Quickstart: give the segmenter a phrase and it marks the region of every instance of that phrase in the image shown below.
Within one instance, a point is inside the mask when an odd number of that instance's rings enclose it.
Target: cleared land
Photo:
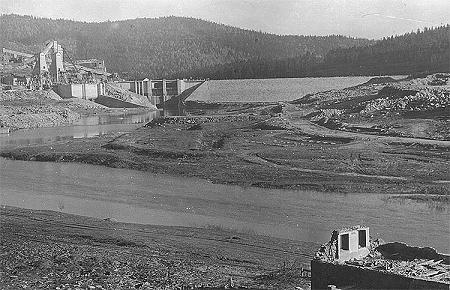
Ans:
[[[300,268],[308,263],[318,245],[234,232],[219,228],[202,229],[198,228],[170,227],[129,224],[46,211],[34,211],[3,206],[0,210],[0,247],[1,251],[0,268],[0,288],[5,289],[192,289],[223,289],[233,284],[241,289],[292,289],[309,286],[309,280],[300,276]]]

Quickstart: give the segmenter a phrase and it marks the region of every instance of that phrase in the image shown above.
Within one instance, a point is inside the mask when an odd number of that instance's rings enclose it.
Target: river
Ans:
[[[402,241],[413,245],[434,247],[442,252],[450,252],[448,239],[450,235],[449,222],[449,207],[406,200],[394,202],[385,194],[344,194],[307,191],[278,190],[213,184],[207,181],[194,178],[184,178],[123,169],[109,168],[85,164],[14,161],[0,158],[0,204],[33,209],[44,209],[101,218],[113,218],[119,221],[136,223],[166,225],[177,225],[195,227],[214,226],[290,239],[322,243],[328,240],[331,230],[344,226],[359,224],[370,226],[371,237],[380,237],[387,241]],[[111,132],[126,132],[157,116],[157,112],[142,114],[84,118],[72,126],[18,131],[8,135],[0,135],[0,147],[32,144],[39,144],[71,138],[92,137]]]

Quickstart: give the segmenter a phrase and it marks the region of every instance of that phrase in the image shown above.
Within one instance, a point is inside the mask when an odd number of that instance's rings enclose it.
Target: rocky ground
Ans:
[[[233,287],[237,289],[305,289],[309,287],[309,279],[301,276],[301,268],[306,267],[319,245],[272,238],[235,232],[219,228],[190,228],[127,224],[48,211],[37,211],[8,207],[0,207],[0,289],[201,289],[224,289]]]
[[[12,90],[7,91],[0,91],[0,127],[8,128],[12,131],[13,130],[29,128],[59,126],[68,124],[80,118],[81,114],[92,113],[107,112],[108,108],[90,101],[78,99],[69,99],[63,100],[57,94],[52,91]]]
[[[406,79],[398,81],[388,78],[376,78],[366,84],[338,91],[329,91],[307,96],[292,102],[310,114],[306,115],[309,120],[329,128],[353,132],[362,132],[368,134],[423,138],[439,140],[450,140],[450,128],[449,124],[450,108],[450,74],[442,73],[418,78]]]

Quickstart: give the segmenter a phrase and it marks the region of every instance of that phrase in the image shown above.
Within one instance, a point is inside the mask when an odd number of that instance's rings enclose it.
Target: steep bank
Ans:
[[[0,207],[0,243],[2,259],[0,261],[0,287],[6,289],[33,288],[72,289],[76,288],[119,289],[186,289],[230,286],[230,281],[237,287],[248,289],[297,289],[294,287],[308,287],[310,281],[300,276],[300,268],[308,264],[318,244],[297,242],[235,232],[219,228],[187,228],[129,224],[65,214],[60,212],[38,211],[7,207]]]

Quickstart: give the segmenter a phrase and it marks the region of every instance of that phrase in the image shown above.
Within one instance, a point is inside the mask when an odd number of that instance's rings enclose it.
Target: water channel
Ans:
[[[278,237],[321,243],[327,240],[332,229],[349,225],[362,224],[370,226],[372,236],[382,238],[387,241],[402,241],[413,245],[434,247],[441,252],[450,252],[449,238],[450,234],[449,208],[446,204],[437,205],[406,200],[393,202],[387,194],[351,194],[323,193],[308,191],[276,190],[213,184],[207,181],[193,178],[184,178],[123,169],[110,168],[84,164],[12,161],[0,157],[0,204],[33,209],[43,209],[101,218],[113,218],[119,221],[145,224],[176,225],[195,227],[216,226]],[[74,138],[87,138],[113,132],[127,132],[158,116],[157,112],[132,115],[99,116],[84,118],[72,126],[18,131],[8,135],[0,135],[0,147],[45,143]]]

